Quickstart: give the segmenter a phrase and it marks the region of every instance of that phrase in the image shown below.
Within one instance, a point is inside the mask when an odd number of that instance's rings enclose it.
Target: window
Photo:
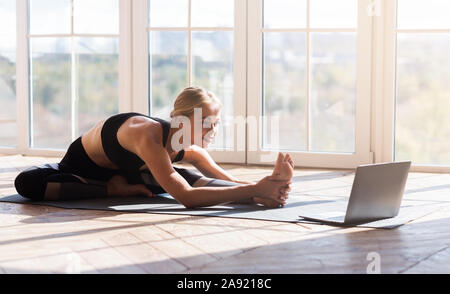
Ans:
[[[151,115],[168,119],[175,99],[180,91],[187,86],[201,86],[215,93],[221,100],[224,105],[222,123],[222,127],[213,144],[213,147],[232,148],[233,140],[225,140],[225,126],[229,126],[233,117],[234,79],[233,70],[234,54],[234,0],[178,0],[174,1],[158,0],[149,0],[148,26],[149,56],[149,85],[150,111]]]
[[[290,152],[297,166],[333,168],[352,168],[366,163],[411,160],[414,169],[422,171],[450,171],[450,117],[447,112],[450,107],[450,58],[446,51],[450,44],[449,0],[132,0],[0,0],[0,153],[20,153],[34,155],[61,155],[71,142],[100,120],[118,112],[133,111],[168,119],[176,96],[186,86],[202,86],[214,92],[224,104],[218,135],[208,151],[217,162],[273,164],[278,150]]]
[[[450,20],[447,15],[450,10],[450,2],[445,0],[398,0],[397,16],[396,43],[397,50],[396,59],[395,123],[395,160],[413,160],[414,164],[431,165],[450,165],[450,114],[450,58],[448,51],[450,44]]]
[[[263,114],[269,121],[271,116],[278,116],[280,120],[279,142],[273,147],[268,139],[270,132],[269,124],[263,131],[263,149],[270,148],[298,151],[341,152],[355,152],[355,122],[357,39],[357,0],[325,0],[299,1],[295,0],[284,1],[272,0],[264,0],[263,39],[264,72],[263,85]]]
[[[118,85],[119,13],[119,0],[113,0],[91,1],[87,0],[29,0],[29,47],[30,81],[31,147],[40,148],[64,149],[77,137],[84,133],[97,122],[102,119],[118,112]]]
[[[16,89],[16,5],[15,0],[0,0],[0,106],[0,146],[7,147],[13,147],[17,145]]]
[[[249,97],[257,107],[253,107],[252,116],[262,116],[258,129],[259,140],[253,153],[250,157],[253,163],[273,162],[273,155],[263,159],[264,151],[279,150],[289,151],[297,161],[319,166],[337,164],[341,166],[341,161],[346,161],[348,166],[371,162],[369,128],[370,86],[363,77],[371,73],[361,65],[370,63],[370,19],[365,12],[368,2],[353,0],[271,0],[257,1],[250,1],[253,13],[249,22],[249,57],[253,66],[249,68],[249,75],[253,77],[249,85],[251,93]]]
[[[168,119],[176,98],[183,88],[190,86],[201,86],[213,92],[224,104],[218,133],[209,150],[215,159],[231,162],[245,162],[245,125],[239,143],[234,118],[239,117],[246,118],[246,1],[236,0],[138,0],[133,2],[133,58],[134,62],[133,71],[133,109],[142,112],[146,108],[151,116]]]

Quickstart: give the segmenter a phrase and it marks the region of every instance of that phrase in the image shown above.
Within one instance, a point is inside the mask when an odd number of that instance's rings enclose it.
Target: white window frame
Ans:
[[[144,113],[148,113],[149,106],[148,79],[148,33],[150,30],[157,31],[185,31],[189,33],[197,31],[234,31],[233,69],[234,85],[233,116],[247,117],[246,108],[246,17],[247,5],[246,1],[240,0],[234,0],[234,9],[235,13],[234,22],[234,26],[232,29],[228,28],[215,27],[211,28],[205,27],[191,27],[191,22],[190,18],[191,10],[191,0],[188,0],[188,27],[168,27],[148,28],[148,13],[147,0],[133,0],[133,55],[134,59],[133,64],[133,111]],[[238,139],[238,132],[235,127],[233,132],[234,136],[234,147],[232,150],[220,149],[219,148],[208,150],[212,157],[218,162],[239,163],[245,163],[246,156],[245,145],[245,140],[241,147],[237,146],[240,142]],[[188,37],[188,68],[191,68],[190,60],[191,54],[191,50],[190,37]],[[188,84],[191,84],[191,74],[188,70]]]
[[[358,75],[356,119],[356,154],[343,154],[300,152],[290,152],[297,166],[340,168],[353,168],[360,164],[374,162],[390,162],[394,160],[394,131],[396,48],[396,14],[397,0],[359,0],[359,15],[367,15],[358,19]],[[148,110],[147,73],[147,0],[120,0],[119,63],[119,112],[135,111],[144,112]],[[235,114],[247,118],[251,116],[259,117],[262,75],[261,70],[261,13],[261,0],[235,0],[235,52],[234,56],[235,94],[234,108]],[[30,148],[29,87],[29,68],[27,0],[16,0],[17,36],[16,75],[17,147],[0,147],[0,154],[19,154],[35,156],[62,156],[65,152],[61,150],[54,150]],[[227,162],[261,164],[273,164],[260,159],[267,152],[257,151],[233,152],[210,151],[217,162]],[[257,135],[259,141],[260,122],[256,123],[256,133],[251,123],[246,126],[246,150],[254,149],[253,134]],[[450,172],[450,166],[413,165],[411,170],[421,172]],[[443,30],[423,30],[431,32]],[[238,142],[235,131],[235,142]]]
[[[348,31],[357,32],[357,71],[356,94],[355,135],[355,152],[351,154],[296,151],[289,151],[296,166],[331,168],[354,168],[359,165],[373,163],[373,154],[370,149],[370,114],[371,102],[370,98],[371,84],[371,52],[372,18],[366,11],[372,1],[368,0],[358,0],[358,25],[356,30],[340,29],[284,29],[276,30],[262,28],[262,0],[249,0],[248,32],[248,72],[248,102],[249,116],[260,117],[262,113],[262,42],[262,35],[264,31],[282,31],[317,32]],[[262,120],[258,119],[254,137],[257,142],[248,141],[248,162],[254,164],[263,164],[273,165],[277,152],[262,150],[260,141],[262,130]],[[307,10],[309,10],[309,4],[311,0],[307,0]],[[307,60],[308,58],[308,37],[307,39]]]
[[[31,136],[30,128],[31,120],[30,116],[31,114],[29,78],[30,74],[29,55],[29,39],[39,37],[112,37],[119,38],[119,78],[118,103],[119,113],[131,110],[131,68],[132,64],[131,59],[131,1],[127,0],[119,0],[119,34],[74,34],[73,30],[70,34],[56,34],[34,35],[28,34],[28,0],[16,0],[17,34],[16,81],[16,95],[17,127],[18,131],[17,138],[17,147],[0,147],[0,153],[5,154],[20,154],[34,156],[54,156],[59,157],[64,155],[65,151],[63,150],[39,148],[33,148],[30,146]],[[73,113],[71,120],[76,119]]]
[[[450,29],[445,30],[439,29],[410,29],[397,29],[397,0],[377,0],[378,13],[374,20],[374,50],[375,54],[372,69],[374,78],[372,115],[372,149],[375,153],[375,162],[390,162],[394,161],[395,124],[396,82],[396,56],[397,32],[424,33],[445,32],[450,33]],[[450,166],[430,165],[422,165],[413,163],[410,170],[416,172],[425,172],[446,173],[450,173]]]

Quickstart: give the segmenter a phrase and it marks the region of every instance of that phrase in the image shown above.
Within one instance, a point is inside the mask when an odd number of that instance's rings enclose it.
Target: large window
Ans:
[[[38,155],[61,155],[71,142],[99,121],[118,112],[133,111],[168,119],[176,96],[186,86],[201,86],[214,92],[224,104],[218,135],[208,151],[217,162],[273,164],[278,150],[290,152],[297,166],[337,168],[352,168],[366,163],[411,160],[415,170],[434,171],[450,171],[450,114],[450,58],[447,52],[450,45],[450,0],[132,0],[0,0],[0,153],[20,153]]]
[[[119,36],[119,0],[29,0],[29,29],[30,99],[30,115],[31,147],[59,149],[67,148],[71,141],[85,132],[98,121],[108,116],[118,112],[118,58]]]
[[[149,78],[148,83],[149,87],[150,109],[151,115],[167,119],[173,107],[173,102],[180,91],[187,86],[201,86],[215,93],[220,99],[224,105],[221,128],[218,135],[213,143],[213,147],[233,148],[233,136],[226,136],[232,122],[234,111],[234,53],[235,47],[234,40],[235,36],[234,27],[235,21],[234,4],[235,0],[177,0],[173,1],[159,0],[148,0],[148,18]]]
[[[298,151],[337,152],[353,153],[355,149],[355,118],[356,90],[358,5],[356,0],[282,0],[264,0],[263,7],[263,86],[263,114],[269,121],[272,116],[279,116],[279,142],[273,147],[270,141],[270,123],[263,129],[263,149],[270,148]]]
[[[13,147],[17,145],[16,92],[16,4],[14,0],[0,0],[0,106],[0,146],[9,147]]]
[[[260,117],[257,132],[258,141],[254,150],[249,150],[250,163],[272,163],[277,150],[289,151],[300,165],[348,167],[373,162],[370,150],[370,85],[366,76],[370,76],[370,38],[371,30],[370,19],[365,10],[370,1],[346,0],[250,0],[249,17],[249,98],[252,102],[250,111],[252,116]]]
[[[397,39],[396,43],[397,51],[396,65],[395,122],[395,160],[412,160],[417,164],[450,165],[450,159],[450,66],[450,57],[449,53],[450,41],[450,19],[448,15],[450,8],[450,0],[399,0],[397,10],[397,27],[396,31]]]

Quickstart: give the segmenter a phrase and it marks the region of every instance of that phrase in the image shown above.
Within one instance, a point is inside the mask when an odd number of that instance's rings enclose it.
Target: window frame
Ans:
[[[378,13],[374,19],[374,53],[373,66],[372,70],[374,74],[372,95],[373,99],[372,116],[372,148],[375,154],[375,162],[379,163],[384,162],[392,162],[395,158],[395,118],[396,96],[396,66],[397,62],[396,58],[397,32],[419,32],[424,33],[445,32],[450,33],[450,29],[397,29],[397,0],[392,1],[388,0],[376,0]],[[450,173],[450,163],[447,165],[431,165],[415,164],[413,162],[410,170],[414,172],[423,172],[446,173]]]
[[[30,77],[29,44],[30,37],[34,37],[35,35],[28,34],[28,25],[29,16],[28,0],[16,0],[17,33],[16,82],[16,101],[17,123],[18,134],[16,147],[0,147],[0,153],[7,154],[18,154],[33,156],[52,156],[59,157],[64,155],[65,150],[38,148],[31,147],[31,103],[29,75]],[[56,37],[60,36],[69,37],[82,36],[91,37],[104,36],[119,38],[119,58],[118,105],[119,113],[131,110],[131,71],[132,67],[131,60],[131,2],[127,0],[119,0],[119,34],[73,34],[49,34],[39,36],[52,37]]]
[[[363,101],[357,105],[357,116],[368,115],[361,124],[357,123],[356,136],[356,153],[352,155],[319,153],[291,152],[297,166],[333,168],[353,168],[362,163],[373,163],[390,162],[394,160],[394,138],[396,47],[396,14],[397,0],[359,0],[359,10],[368,12],[360,21],[358,28],[367,35],[358,42],[358,52],[364,52],[363,62],[358,62],[358,67],[365,67],[357,76],[364,76],[363,86],[359,91],[365,94]],[[119,60],[119,112],[148,110],[147,87],[147,68],[141,64],[146,64],[147,46],[146,37],[147,17],[146,0],[120,0]],[[235,0],[235,42],[239,48],[239,54],[235,55],[235,80],[239,80],[239,89],[235,93],[235,115],[241,115],[245,118],[258,114],[260,103],[260,86],[261,78],[256,79],[254,74],[260,65],[261,53],[255,55],[253,52],[262,52],[256,48],[260,38],[256,29],[261,19],[257,12],[262,0]],[[10,155],[19,154],[34,156],[63,156],[66,151],[35,148],[30,148],[30,111],[29,84],[28,16],[28,0],[16,0],[17,37],[16,78],[17,147],[0,147],[0,154]],[[263,153],[250,151],[254,132],[251,132],[253,125],[247,123],[245,150],[235,154],[211,150],[212,157],[218,162],[227,162],[259,164],[273,164],[273,161],[263,162],[260,157]],[[410,170],[418,172],[450,172],[450,166],[413,165]],[[257,131],[260,127],[260,122],[256,123]],[[423,30],[431,32],[444,30]]]
[[[148,5],[148,0],[134,0],[133,5],[133,104],[132,109],[135,111],[148,114],[150,106],[149,105],[148,79],[149,73],[148,64],[148,33],[150,30],[157,31],[186,31],[190,34],[191,32],[212,30],[216,31],[223,30],[230,30],[219,27],[210,28],[192,27],[190,21],[191,0],[187,0],[189,9],[188,26],[172,28],[168,27],[161,27],[149,29],[147,21]],[[233,73],[234,77],[234,99],[233,104],[234,116],[247,117],[246,106],[246,78],[247,72],[246,65],[247,51],[246,37],[247,31],[246,24],[247,5],[246,1],[240,0],[234,0],[234,10],[235,14],[233,31],[234,35]],[[234,145],[233,150],[226,150],[214,149],[208,150],[211,155],[217,162],[240,163],[245,163],[246,159],[245,141],[242,145],[237,139],[238,132],[236,126],[234,128]],[[188,40],[188,68],[191,68],[190,61],[190,43]],[[188,73],[188,82],[190,82],[190,73]]]
[[[330,168],[354,168],[359,165],[373,163],[373,154],[370,149],[370,110],[371,70],[371,51],[372,19],[366,12],[371,0],[358,0],[358,25],[356,29],[357,35],[357,67],[355,129],[355,153],[314,152],[302,151],[289,151],[296,165],[300,166]],[[260,118],[262,111],[262,35],[264,31],[299,31],[310,32],[323,31],[328,32],[334,29],[301,29],[297,30],[287,29],[263,29],[262,24],[262,0],[249,0],[249,5],[248,64],[249,79],[248,84],[248,103],[249,115]],[[261,149],[260,141],[262,130],[262,121],[258,119],[256,131],[252,136],[253,140],[248,140],[248,163],[272,165],[276,157],[277,151],[265,151]],[[307,49],[306,53],[308,56],[309,42],[307,37],[306,45]],[[309,4],[311,0],[307,0],[307,9],[309,9]],[[343,32],[343,29],[335,29],[335,31]]]

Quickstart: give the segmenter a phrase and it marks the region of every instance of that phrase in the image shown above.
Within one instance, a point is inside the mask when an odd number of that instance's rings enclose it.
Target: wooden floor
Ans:
[[[197,217],[140,213],[125,213],[85,210],[72,210],[30,205],[0,203],[0,273],[366,273],[374,262],[371,256],[380,256],[380,273],[450,273],[450,174],[440,174],[410,173],[408,180],[405,197],[439,200],[445,206],[439,210],[394,230],[381,230],[362,228],[339,228],[322,225],[299,224],[212,217]],[[295,182],[292,193],[307,193],[314,195],[347,191],[353,180],[353,174],[349,171],[296,169],[295,176],[300,176],[304,181]],[[43,158],[15,156],[1,156],[0,161],[0,196],[16,194],[13,183],[16,174],[28,166],[50,162],[58,162],[59,158]],[[250,166],[222,165],[234,175],[244,180],[256,180],[272,172],[269,168]]]

